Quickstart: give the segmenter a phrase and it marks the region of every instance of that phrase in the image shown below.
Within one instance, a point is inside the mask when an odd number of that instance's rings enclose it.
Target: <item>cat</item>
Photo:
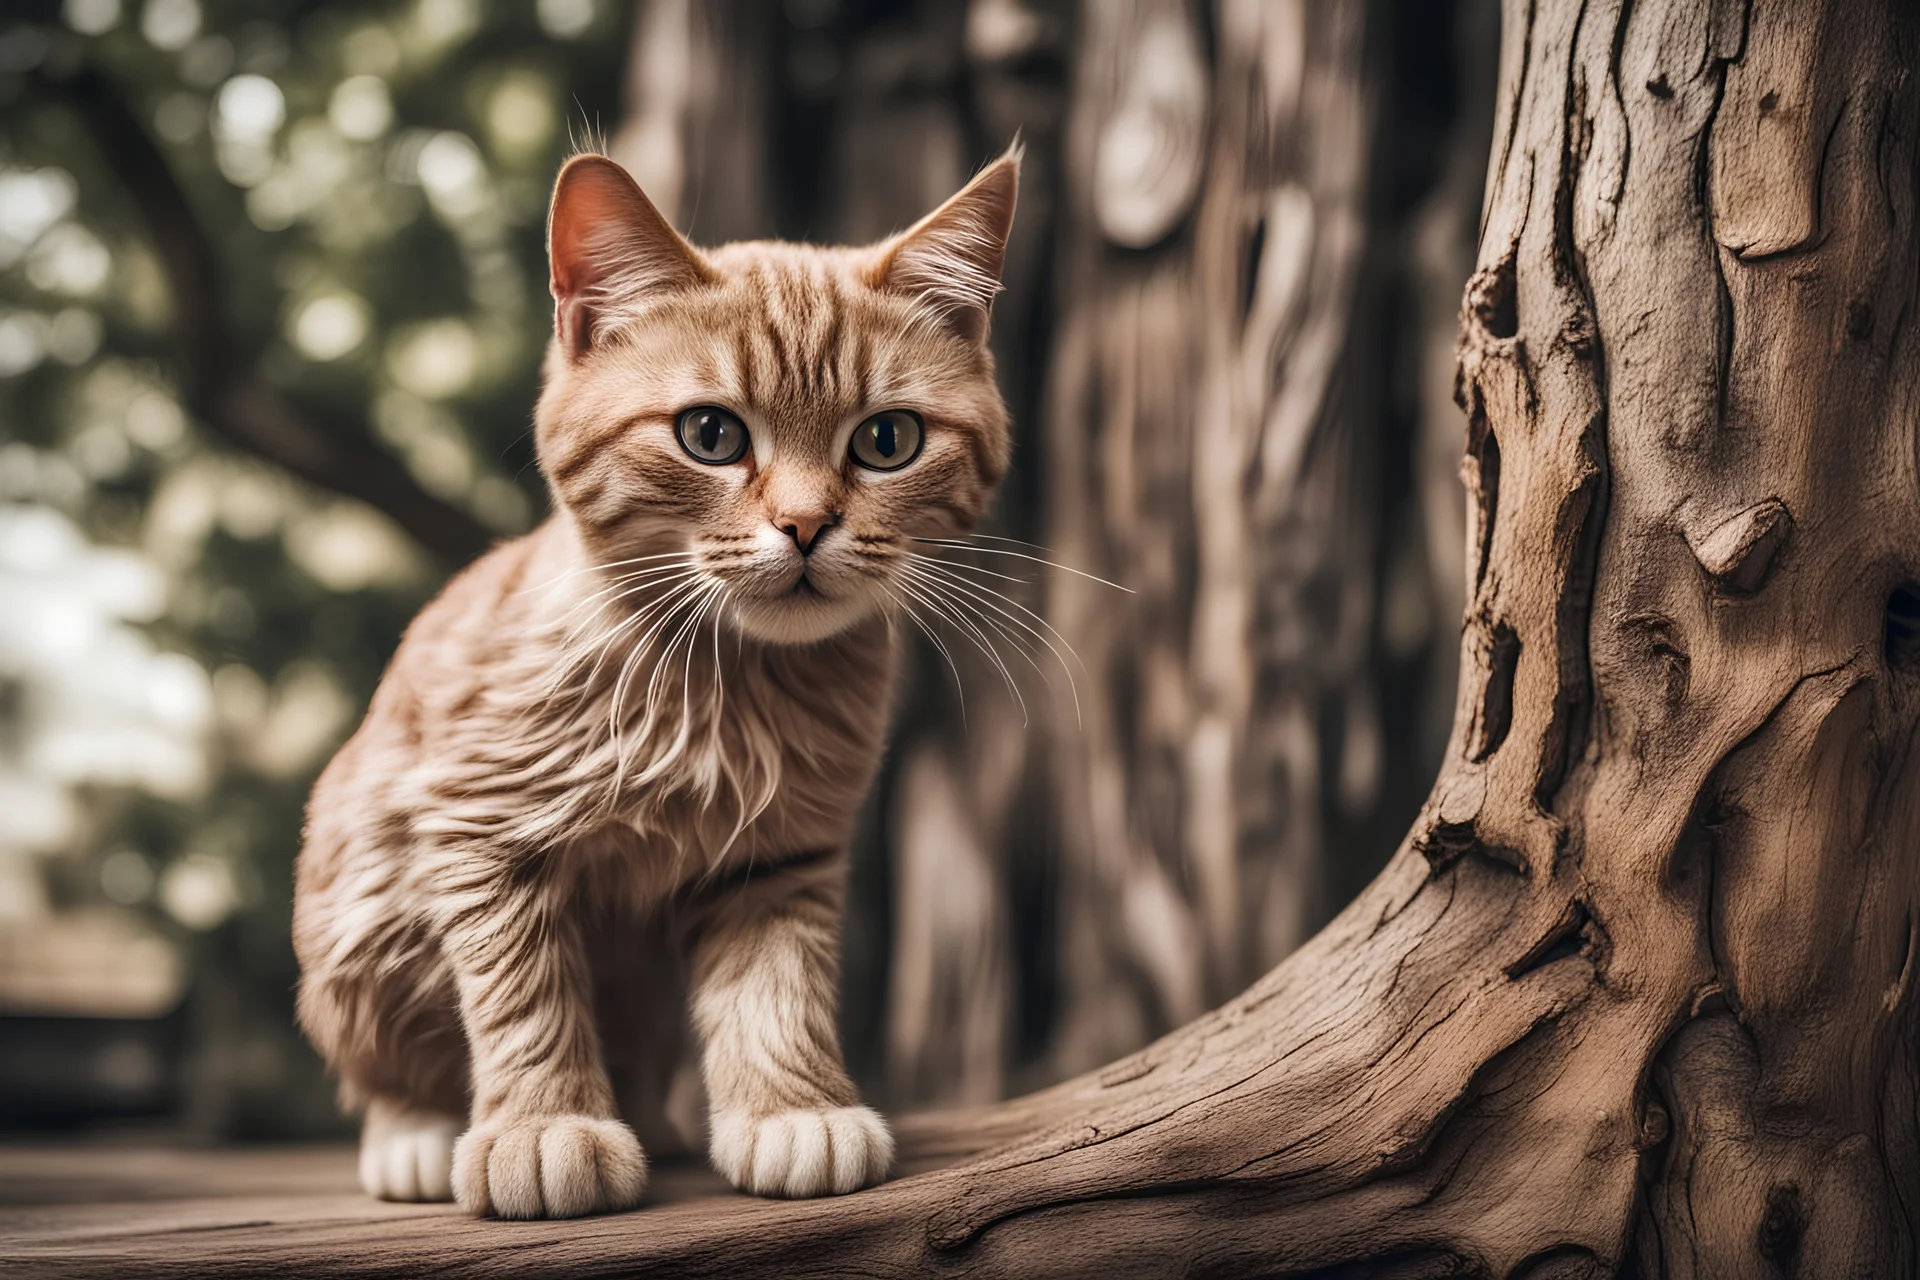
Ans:
[[[297,865],[294,912],[299,1022],[364,1118],[358,1172],[368,1194],[395,1200],[454,1200],[474,1215],[562,1218],[637,1204],[683,1024],[697,1032],[712,1165],[741,1190],[780,1197],[846,1193],[884,1178],[893,1160],[889,1128],[855,1093],[836,1038],[837,962],[848,840],[884,745],[905,565],[914,539],[967,537],[1010,459],[1009,425],[986,340],[1016,202],[1017,145],[931,214],[895,237],[862,249],[751,241],[702,252],[676,233],[622,167],[599,155],[574,156],[557,176],[547,231],[556,319],[535,415],[535,451],[555,509],[535,531],[497,547],[452,580],[409,627],[359,726],[315,783]]]

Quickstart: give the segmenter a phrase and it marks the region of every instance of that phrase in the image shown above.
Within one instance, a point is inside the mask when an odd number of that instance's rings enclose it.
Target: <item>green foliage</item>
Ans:
[[[502,535],[528,527],[545,501],[531,466],[530,412],[550,323],[542,233],[547,189],[558,159],[617,112],[627,7],[604,0],[433,0],[285,5],[256,0],[70,0],[0,26],[0,509],[10,514],[0,556],[46,602],[104,564],[132,585],[93,594],[89,626],[173,681],[173,703],[155,709],[152,684],[100,713],[95,751],[48,749],[76,720],[61,698],[91,688],[87,671],[59,675],[59,645],[44,632],[58,608],[22,605],[26,635],[0,655],[0,794],[65,806],[65,820],[0,846],[0,885],[36,879],[47,915],[102,906],[141,912],[189,952],[195,1115],[215,1129],[263,1134],[310,1129],[330,1114],[317,1068],[291,1028],[290,871],[311,778],[355,720],[401,630],[446,569],[373,507],[299,482],[273,459],[237,451],[194,418],[178,306],[218,307],[238,346],[217,356],[260,375],[318,429],[397,456],[420,488]],[[57,86],[81,68],[95,69],[155,139],[218,263],[219,296],[177,299],[145,218],[143,192],[101,157],[94,132]]]

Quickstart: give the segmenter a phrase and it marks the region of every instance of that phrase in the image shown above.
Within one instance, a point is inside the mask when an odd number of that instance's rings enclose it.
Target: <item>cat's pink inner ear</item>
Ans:
[[[550,286],[556,303],[555,332],[569,356],[579,356],[591,348],[598,330],[624,312],[636,311],[661,295],[709,279],[711,272],[696,250],[675,231],[621,166],[604,156],[581,155],[568,162],[557,178],[549,221]]]
[[[951,330],[972,341],[985,341],[993,298],[997,295],[1015,209],[1021,153],[1017,146],[976,176],[966,187],[918,223],[882,246],[866,278],[872,287],[912,297],[933,310]]]

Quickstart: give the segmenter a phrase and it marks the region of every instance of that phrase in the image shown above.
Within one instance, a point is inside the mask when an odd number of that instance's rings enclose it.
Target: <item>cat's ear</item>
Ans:
[[[556,304],[555,330],[561,349],[573,359],[590,350],[597,333],[623,312],[635,310],[664,294],[710,280],[714,273],[698,252],[674,230],[623,168],[603,155],[577,155],[563,167],[556,181],[548,227],[551,288]]]
[[[985,341],[993,299],[1001,287],[1000,278],[1014,215],[1023,148],[1016,142],[1007,153],[979,173],[967,186],[912,227],[882,245],[865,278],[873,288],[913,297],[936,312],[950,329],[971,341]]]

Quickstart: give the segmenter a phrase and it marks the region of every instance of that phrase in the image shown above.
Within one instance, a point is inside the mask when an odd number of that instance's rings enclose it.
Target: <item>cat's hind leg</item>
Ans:
[[[453,1146],[465,1124],[464,1117],[415,1108],[397,1100],[376,1096],[367,1103],[360,1142],[359,1171],[361,1186],[370,1197],[394,1201],[447,1201],[452,1199],[451,1168]]]
[[[298,942],[306,947],[298,1005],[301,1024],[341,1083],[342,1101],[349,1111],[363,1111],[359,1167],[361,1185],[371,1197],[400,1201],[443,1201],[453,1198],[450,1174],[452,1146],[466,1123],[467,1055],[451,976],[426,926],[405,916],[390,899],[375,897],[337,902],[315,895],[305,902]]]

